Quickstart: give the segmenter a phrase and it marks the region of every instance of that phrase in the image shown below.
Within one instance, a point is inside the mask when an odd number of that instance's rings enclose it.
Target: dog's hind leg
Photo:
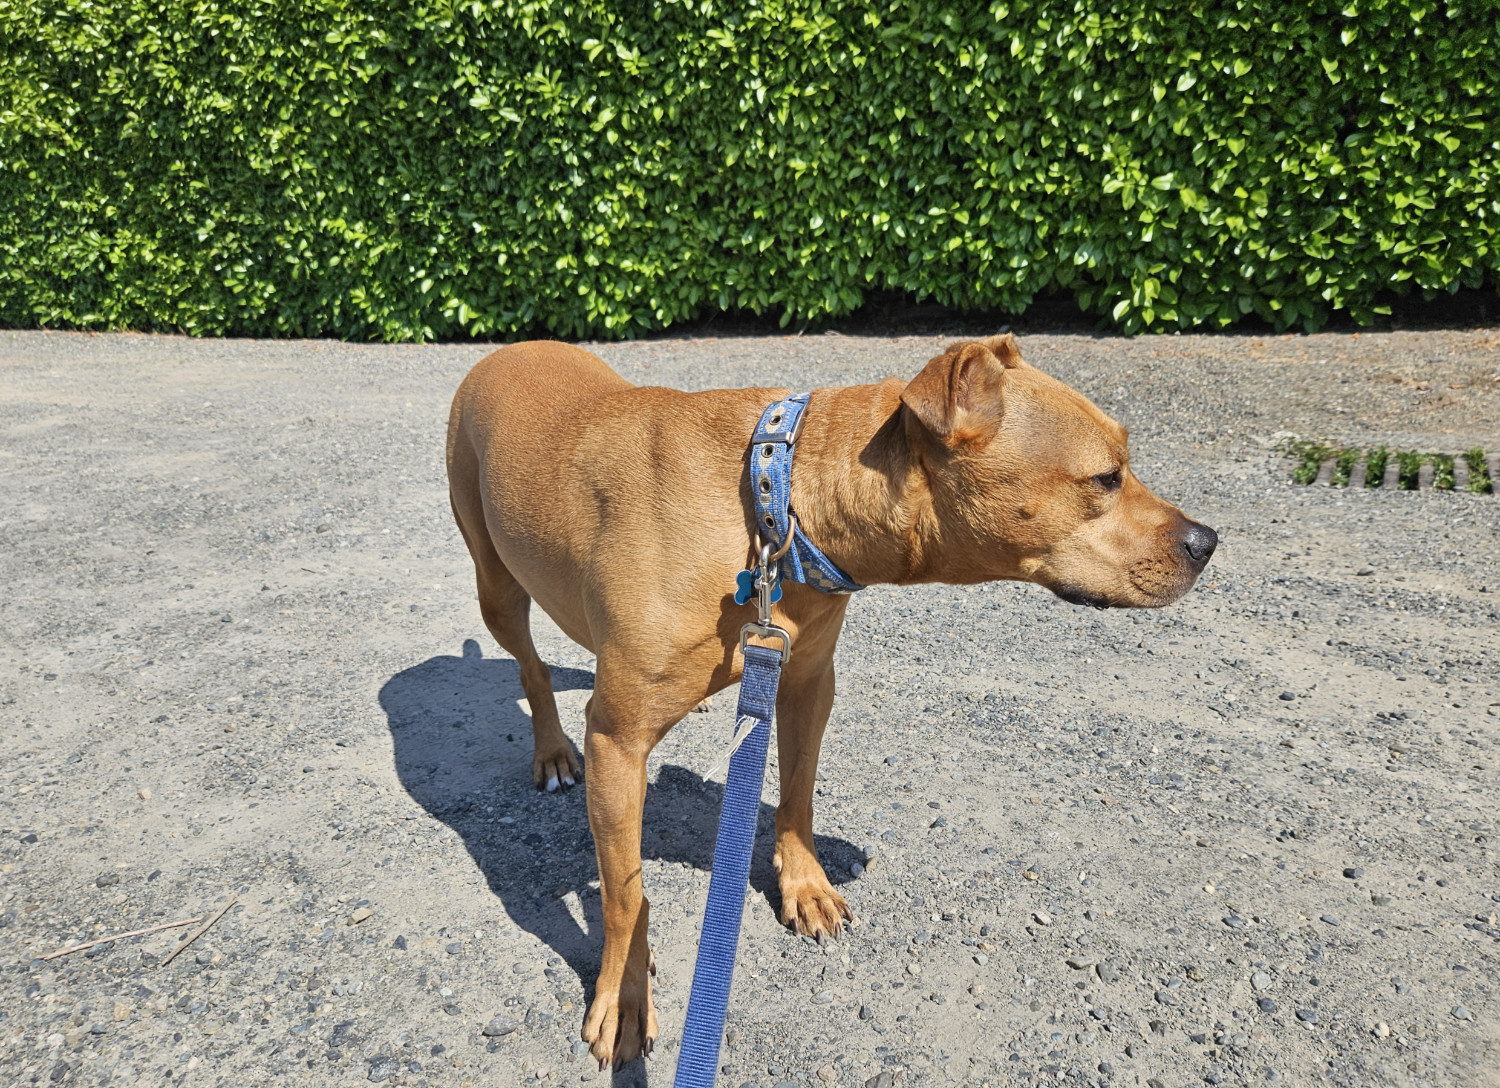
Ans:
[[[485,527],[482,510],[462,512],[457,496],[451,495],[456,520],[473,559],[482,619],[498,643],[519,665],[522,686],[531,710],[534,743],[533,774],[535,784],[553,792],[561,786],[571,786],[583,775],[577,753],[560,726],[549,668],[540,658],[533,643],[529,625],[531,598],[515,579],[496,552]]]

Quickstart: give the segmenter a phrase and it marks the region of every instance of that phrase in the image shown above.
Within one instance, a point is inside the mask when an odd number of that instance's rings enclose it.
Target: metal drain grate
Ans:
[[[1500,455],[1488,454],[1479,447],[1457,454],[1426,453],[1378,446],[1367,448],[1344,447],[1323,442],[1301,440],[1287,443],[1281,450],[1289,459],[1289,471],[1294,484],[1407,491],[1427,490],[1462,491],[1477,494],[1494,494],[1494,480],[1500,477]]]

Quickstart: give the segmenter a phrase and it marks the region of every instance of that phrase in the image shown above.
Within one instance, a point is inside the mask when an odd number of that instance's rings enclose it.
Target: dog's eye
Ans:
[[[1093,477],[1093,482],[1105,491],[1115,491],[1121,486],[1121,470],[1117,468],[1109,472]]]

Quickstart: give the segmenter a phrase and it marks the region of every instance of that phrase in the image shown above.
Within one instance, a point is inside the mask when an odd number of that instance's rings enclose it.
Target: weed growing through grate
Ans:
[[[1323,461],[1335,452],[1333,448],[1323,443],[1308,441],[1295,441],[1284,447],[1286,453],[1299,462],[1293,473],[1293,478],[1296,483],[1305,485],[1310,484],[1317,478]]]
[[[1455,485],[1454,462],[1454,457],[1442,454],[1437,454],[1430,457],[1435,470],[1433,486],[1438,490],[1453,490]]]
[[[1493,487],[1484,450],[1478,446],[1464,454],[1464,459],[1468,466],[1470,475],[1467,487],[1468,491],[1477,494],[1487,494],[1492,493]]]
[[[1354,468],[1359,458],[1359,450],[1351,448],[1346,448],[1338,452],[1335,458],[1331,481],[1334,487],[1347,487]]]
[[[1410,450],[1397,452],[1398,468],[1397,486],[1398,490],[1412,491],[1418,489],[1420,469],[1426,458],[1421,454]]]
[[[1379,488],[1382,484],[1389,459],[1390,452],[1383,444],[1369,450],[1366,456],[1366,467],[1365,488]]]

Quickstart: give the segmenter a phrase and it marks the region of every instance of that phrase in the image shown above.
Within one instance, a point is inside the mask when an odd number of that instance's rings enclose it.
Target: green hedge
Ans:
[[[195,333],[414,339],[533,334],[627,336],[717,308],[772,312],[797,321],[851,312],[870,290],[899,290],[954,306],[1022,312],[1037,293],[1061,290],[1128,330],[1226,325],[1251,312],[1282,326],[1317,327],[1336,308],[1369,322],[1383,292],[1497,285],[1500,3],[1409,0],[1016,0],[983,5],[799,0],[440,2],[425,0],[34,0],[0,5],[0,324],[179,329]]]

